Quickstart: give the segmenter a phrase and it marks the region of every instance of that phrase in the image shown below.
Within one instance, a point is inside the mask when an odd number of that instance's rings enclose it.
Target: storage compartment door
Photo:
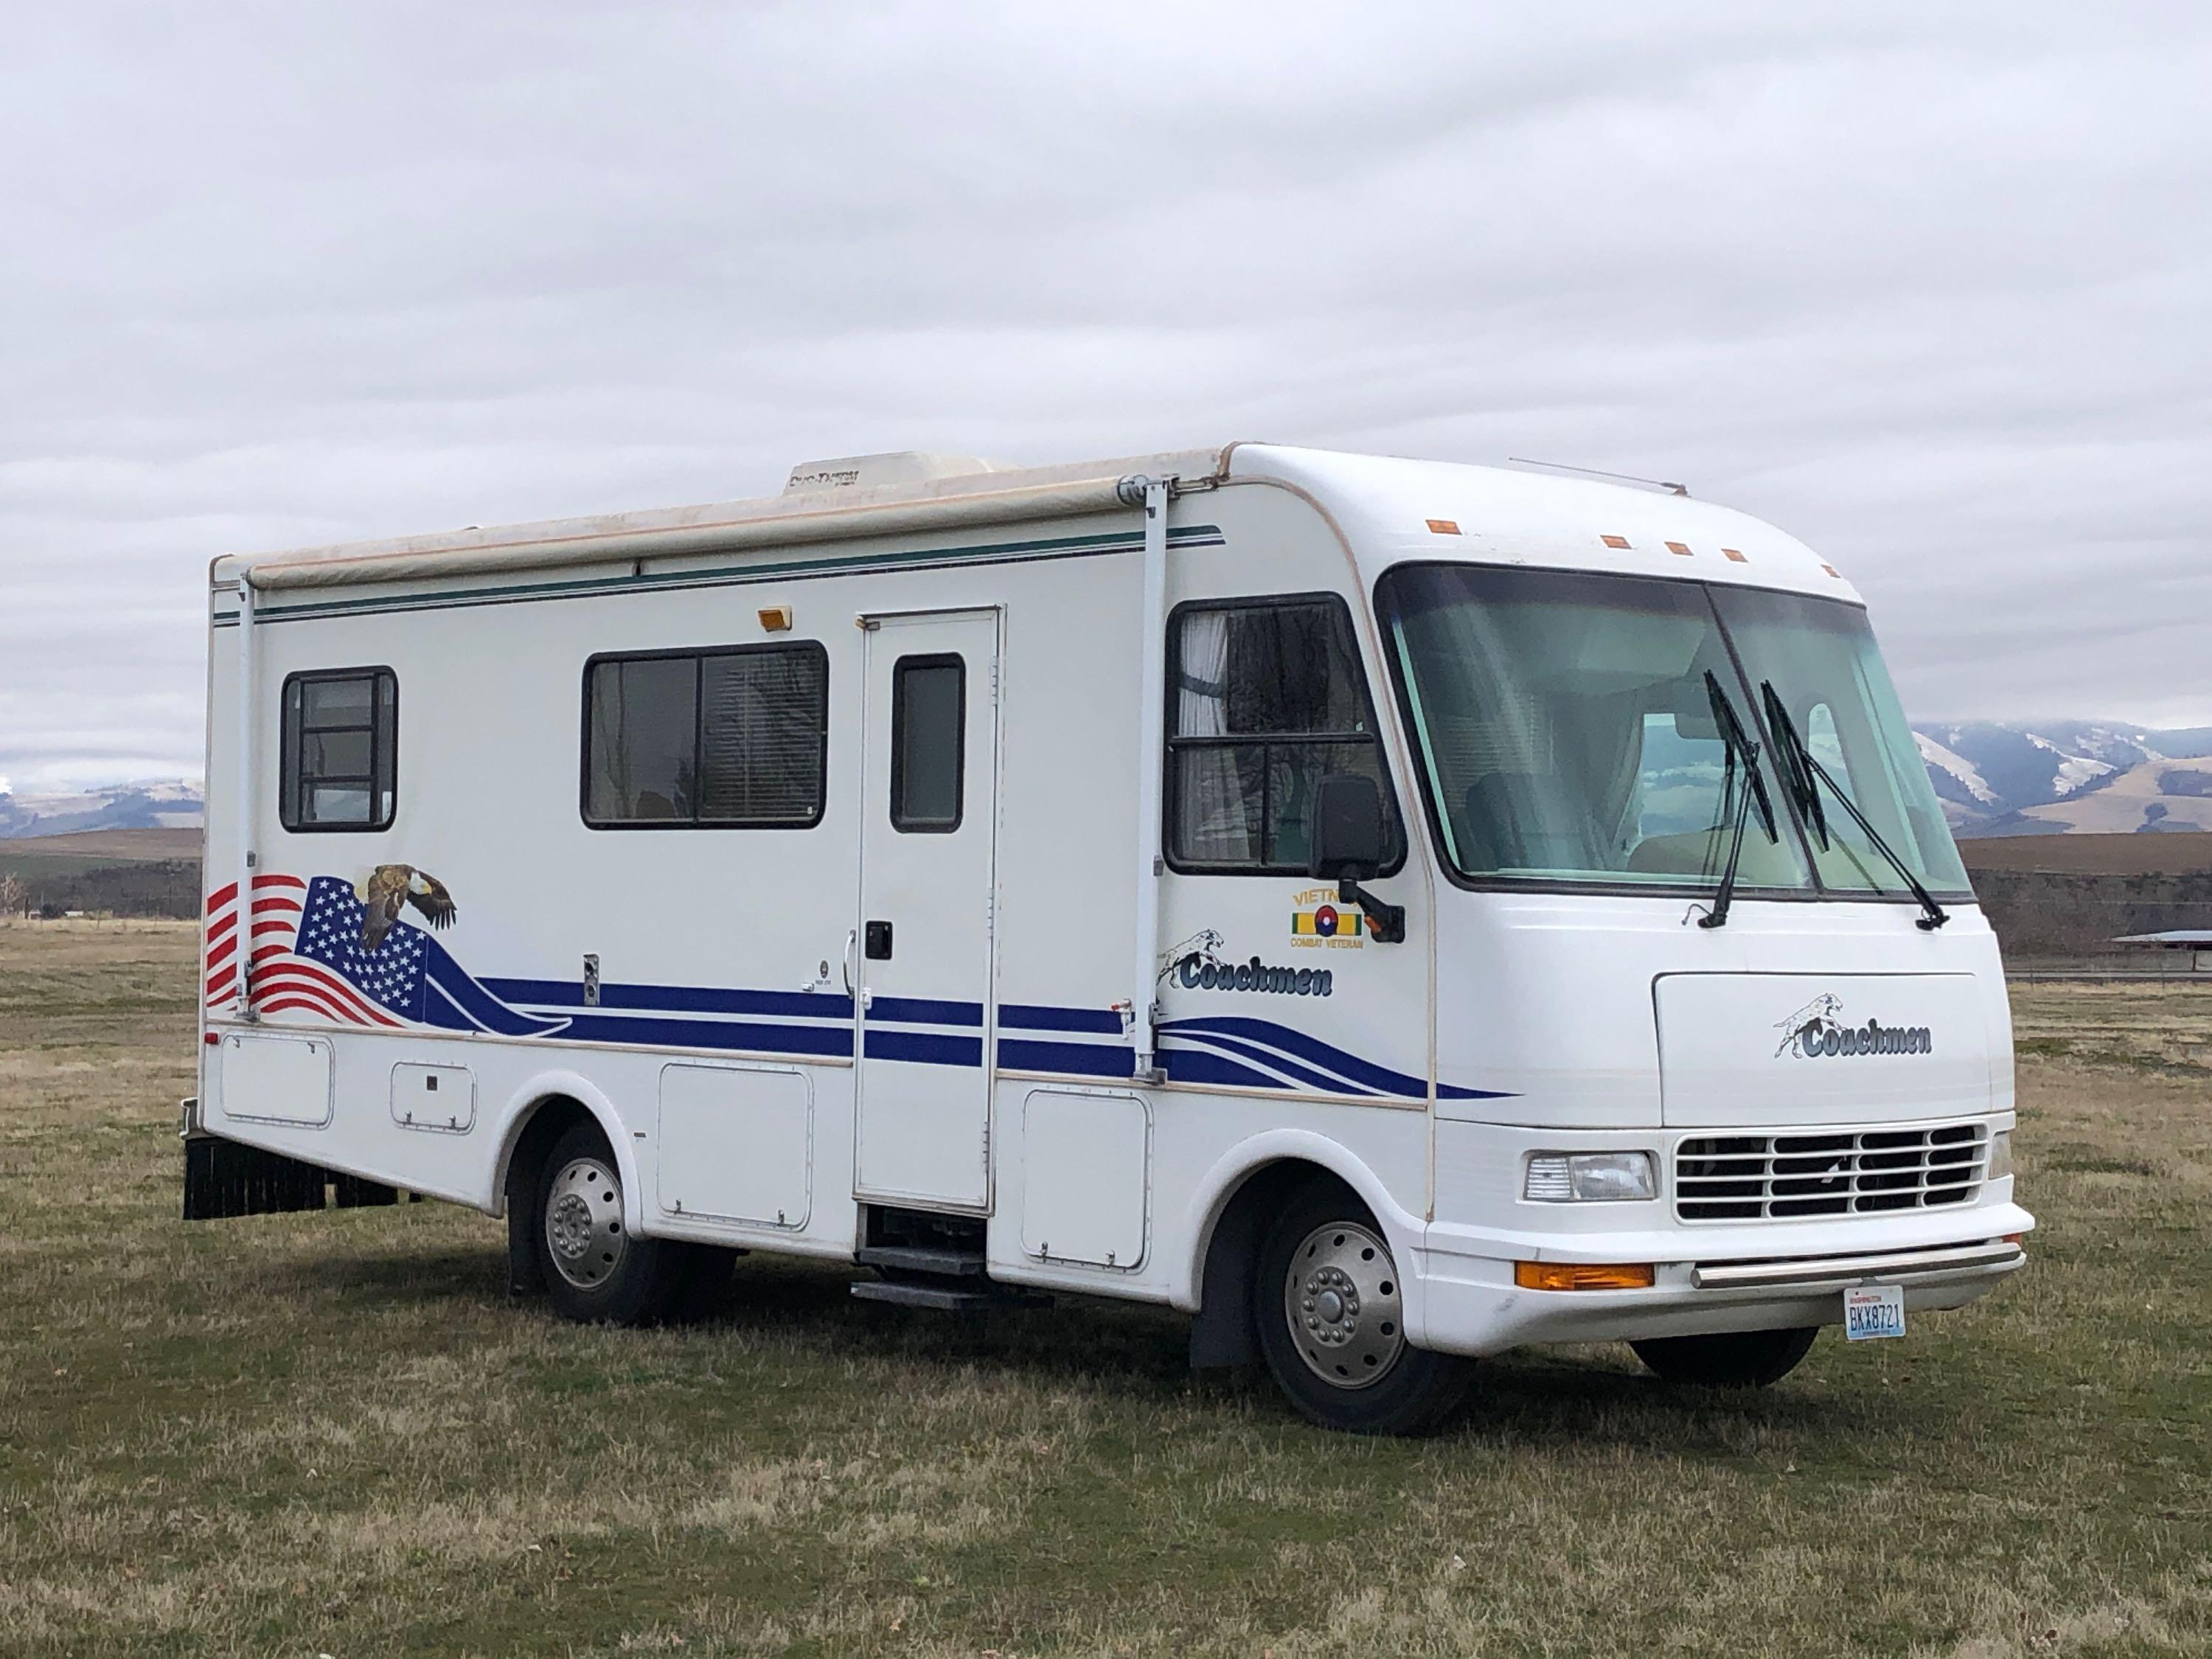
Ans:
[[[1143,1263],[1147,1244],[1150,1113],[1145,1103],[1133,1094],[1057,1089],[1033,1090],[1024,1103],[1023,1247],[1034,1258],[1133,1270]]]
[[[804,1227],[811,1210],[811,1085],[807,1074],[796,1068],[671,1064],[661,1071],[657,1187],[662,1212],[793,1229]]]
[[[225,1036],[221,1049],[221,1109],[223,1116],[232,1120],[321,1127],[329,1124],[332,1113],[334,1050],[328,1038],[233,1034]]]

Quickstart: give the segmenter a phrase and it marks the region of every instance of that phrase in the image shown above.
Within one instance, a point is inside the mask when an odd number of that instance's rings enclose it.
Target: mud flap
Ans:
[[[393,1205],[399,1197],[394,1187],[332,1171],[287,1156],[207,1135],[194,1135],[185,1139],[184,1220],[322,1210],[334,1199],[338,1208]]]

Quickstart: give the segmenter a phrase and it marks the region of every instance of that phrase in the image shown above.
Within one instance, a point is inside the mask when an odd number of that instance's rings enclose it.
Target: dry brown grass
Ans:
[[[0,926],[0,1652],[17,1653],[1115,1654],[1905,1653],[1955,1656],[2202,1652],[2212,1644],[2212,1084],[2203,1042],[2212,993],[2136,987],[2024,987],[2022,1193],[2044,1219],[2031,1272],[1989,1303],[1864,1348],[1830,1340],[1779,1390],[1749,1399],[1666,1391],[1611,1347],[1501,1360],[1465,1428],[1428,1443],[1351,1442],[1300,1426],[1258,1384],[1195,1382],[1182,1370],[1179,1322],[1142,1308],[1069,1305],[965,1336],[926,1316],[876,1315],[848,1300],[841,1273],[749,1260],[730,1306],[702,1326],[643,1333],[577,1329],[505,1301],[497,1224],[440,1206],[181,1224],[173,1102],[189,1089],[191,929],[174,925]]]

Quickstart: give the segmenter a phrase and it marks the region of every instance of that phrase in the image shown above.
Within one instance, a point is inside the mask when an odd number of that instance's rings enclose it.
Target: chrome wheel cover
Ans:
[[[1387,1244],[1374,1232],[1359,1224],[1337,1223],[1313,1230],[1294,1252],[1285,1287],[1284,1310],[1292,1342],[1303,1361],[1317,1377],[1335,1389],[1352,1390],[1370,1387],[1389,1374],[1405,1352],[1400,1285]]]
[[[617,1178],[600,1158],[583,1158],[570,1161],[557,1173],[547,1196],[544,1225],[550,1255],[555,1268],[569,1285],[586,1291],[598,1287],[618,1270],[629,1246],[622,1216],[621,1191]]]

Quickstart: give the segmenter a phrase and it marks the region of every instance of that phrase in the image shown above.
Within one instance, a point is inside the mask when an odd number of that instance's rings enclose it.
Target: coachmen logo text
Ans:
[[[1844,1024],[1842,1000],[1832,994],[1824,994],[1776,1025],[1784,1035],[1776,1051],[1777,1059],[1791,1053],[1801,1058],[1818,1058],[1932,1054],[1932,1034],[1927,1026],[1886,1025],[1872,1018],[1857,1026]]]

